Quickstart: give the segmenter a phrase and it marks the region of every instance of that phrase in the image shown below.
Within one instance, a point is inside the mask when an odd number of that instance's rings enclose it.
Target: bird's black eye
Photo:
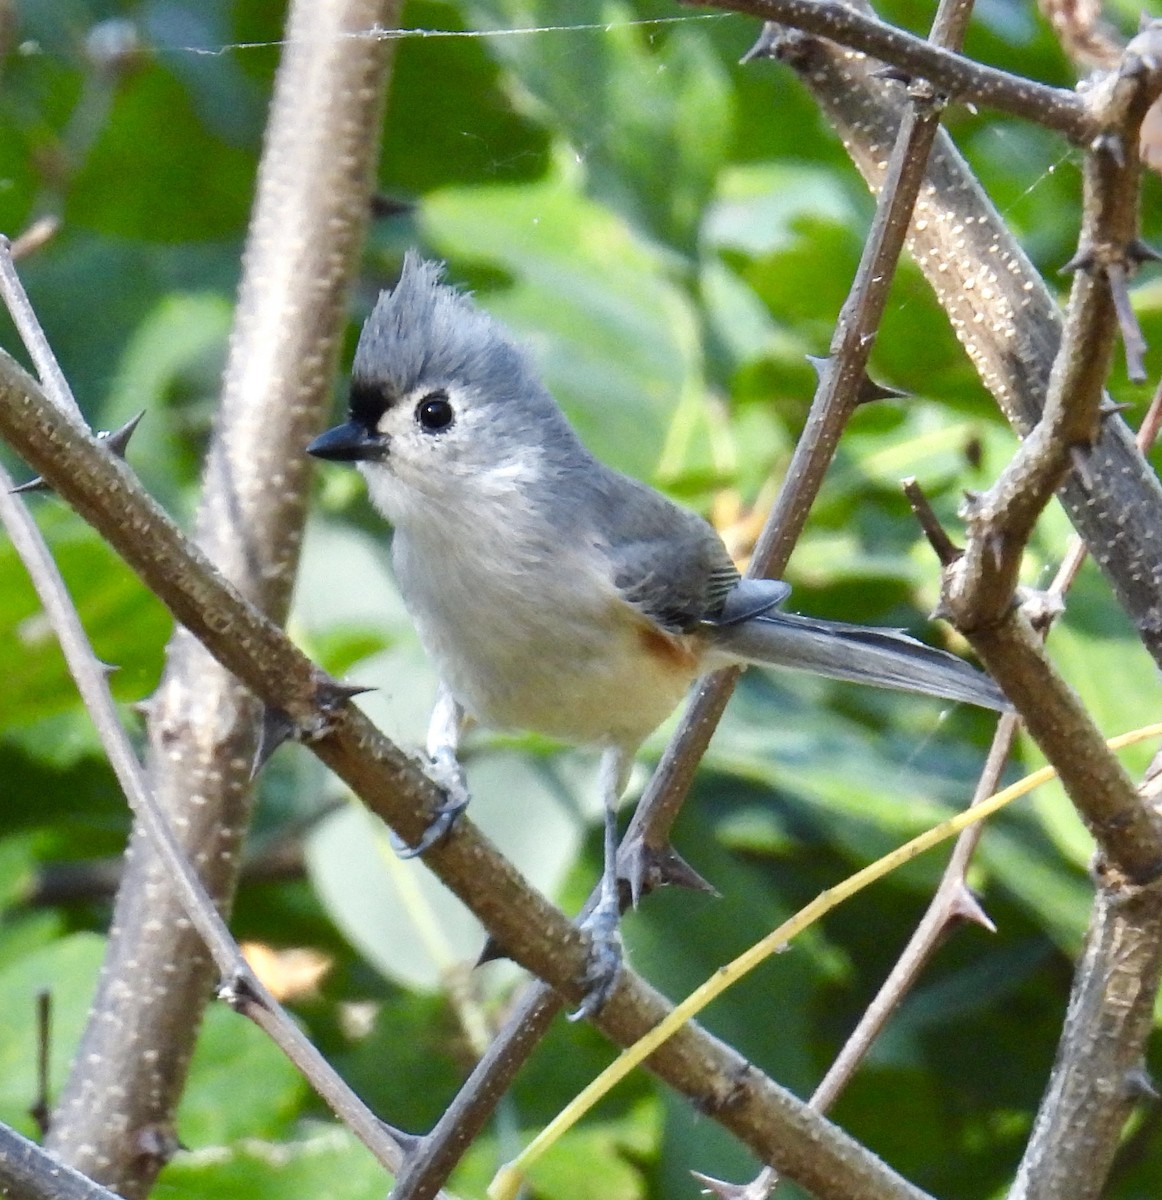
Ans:
[[[418,403],[415,412],[416,420],[424,431],[435,433],[443,430],[450,426],[454,418],[454,409],[444,391],[436,391],[425,396]]]

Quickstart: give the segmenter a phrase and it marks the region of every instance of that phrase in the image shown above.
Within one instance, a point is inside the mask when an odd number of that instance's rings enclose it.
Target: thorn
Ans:
[[[984,494],[974,489],[963,489],[963,502],[959,509],[959,514],[965,521],[972,521],[979,518],[984,504]]]
[[[183,1147],[176,1134],[169,1126],[161,1123],[151,1123],[138,1130],[134,1139],[135,1148],[139,1157],[146,1158],[162,1164],[168,1163]]]
[[[1129,261],[1137,265],[1149,261],[1162,261],[1162,252],[1157,251],[1141,238],[1135,238],[1128,246],[1126,250],[1126,256]]]
[[[481,951],[473,965],[473,969],[479,968],[491,962],[507,960],[509,956],[493,936],[489,934]]]
[[[102,442],[118,457],[124,459],[129,442],[145,414],[144,409],[116,430],[112,431],[102,431],[97,434],[97,439]]]
[[[872,72],[872,77],[909,86],[913,81],[913,75],[897,67],[891,66],[884,66]]]
[[[856,404],[861,405],[879,400],[909,398],[910,393],[878,383],[865,373],[859,387],[856,399]]]
[[[773,1171],[765,1170],[748,1184],[738,1184],[712,1177],[695,1170],[691,1170],[691,1175],[701,1186],[702,1194],[715,1196],[722,1200],[766,1200],[778,1177]]]
[[[258,738],[249,778],[253,781],[278,748],[286,741],[295,739],[298,735],[298,728],[288,713],[274,706],[264,705]]]
[[[663,886],[675,886],[706,894],[716,899],[721,899],[721,893],[670,847],[666,847],[655,867],[659,883]]]
[[[146,722],[152,718],[155,700],[155,696],[151,696],[132,703],[129,707],[132,712]]]
[[[1107,399],[1099,406],[1099,416],[1104,419],[1129,411],[1136,407],[1133,403],[1120,402],[1116,402]]]
[[[753,61],[769,59],[773,60],[779,58],[779,47],[781,36],[778,26],[773,22],[765,22],[757,39],[750,49],[746,51],[739,61],[739,65],[745,65]]]
[[[1063,265],[1059,269],[1059,274],[1067,274],[1079,270],[1091,270],[1096,262],[1096,257],[1094,251],[1087,247],[1083,247]]]
[[[37,476],[32,479],[11,489],[9,494],[14,495],[39,492],[51,492],[52,488],[41,476]]]
[[[118,457],[124,459],[127,446],[132,435],[145,414],[143,410],[118,429],[112,432],[101,431],[96,434],[97,440],[104,443]],[[23,484],[11,489],[11,495],[39,492],[52,492],[52,487],[41,476],[37,476]]]
[[[371,215],[373,219],[387,218],[412,212],[416,206],[410,201],[378,192],[371,194],[370,203]]]
[[[376,690],[374,686],[342,682],[334,679],[323,671],[318,671],[315,681],[314,692],[314,702],[324,714],[331,715],[353,698]]]
[[[397,1144],[407,1157],[413,1157],[427,1139],[423,1136],[412,1134],[390,1124],[382,1119],[378,1119],[379,1124]]]
[[[808,354],[804,356],[807,362],[811,365],[815,372],[819,382],[825,381],[828,377],[834,365],[834,360],[832,356],[819,356]]]
[[[1052,625],[1066,610],[1063,596],[1057,591],[1047,591],[1028,588],[1020,588],[1019,593],[1020,608],[1036,631],[1046,634]]]
[[[1075,444],[1069,447],[1069,455],[1075,475],[1086,491],[1092,493],[1094,489],[1094,482],[1090,466],[1090,455],[1093,447],[1087,445]]]
[[[97,664],[100,669],[107,679],[121,670],[120,664],[111,664],[97,659]]]
[[[720,899],[720,893],[668,845],[658,848],[647,845],[640,833],[625,837],[618,854],[618,880],[628,888],[630,905],[637,909],[643,896],[663,886],[672,885],[706,893]]]
[[[974,923],[991,933],[997,933],[996,925],[987,914],[976,896],[962,881],[950,901],[948,913],[950,919]]]
[[[1162,1099],[1157,1088],[1147,1070],[1140,1066],[1127,1071],[1124,1081],[1125,1090],[1127,1095],[1136,1100],[1146,1100],[1155,1103]]]
[[[231,975],[221,980],[215,994],[217,999],[235,1011],[245,1014],[246,1010],[254,1005],[263,1006],[243,969],[235,969]]]

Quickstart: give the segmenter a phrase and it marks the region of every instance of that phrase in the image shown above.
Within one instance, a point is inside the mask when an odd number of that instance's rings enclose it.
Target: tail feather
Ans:
[[[950,653],[930,647],[900,630],[880,629],[819,620],[791,614],[770,612],[716,631],[716,645],[745,661],[808,671],[831,678],[896,689],[1002,711],[1012,708],[991,678]]]

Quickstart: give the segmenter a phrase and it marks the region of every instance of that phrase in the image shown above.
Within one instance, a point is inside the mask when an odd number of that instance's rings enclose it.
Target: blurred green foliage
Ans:
[[[411,244],[449,261],[449,273],[525,338],[582,435],[597,454],[711,514],[745,543],[746,516],[782,473],[813,391],[805,354],[822,354],[857,260],[872,205],[845,156],[789,73],[772,64],[736,65],[758,30],[753,21],[652,0],[411,0],[398,44],[379,187],[409,209],[376,222],[351,310],[351,335]],[[283,14],[273,0],[38,0],[23,5],[0,67],[0,231],[13,235],[46,212],[64,219],[60,233],[22,269],[47,334],[92,424],[105,429],[146,410],[130,458],[150,489],[180,518],[190,514],[215,398]],[[985,715],[798,677],[750,672],[732,706],[677,829],[677,846],[723,895],[657,894],[625,926],[634,964],[676,997],[824,888],[967,801],[991,730]],[[999,932],[964,931],[943,948],[836,1109],[836,1119],[918,1183],[949,1199],[1000,1193],[1020,1153],[1050,1063],[1089,903],[1088,840],[1060,791],[1045,789],[995,822],[971,871]],[[301,844],[306,874],[244,883],[234,923],[240,938],[326,955],[330,970],[294,1003],[313,1036],[387,1121],[421,1130],[437,1117],[472,1060],[472,1030],[497,1016],[518,976],[502,963],[467,974],[482,934],[417,864],[402,864],[305,751],[285,750],[264,774],[253,858]],[[0,542],[0,762],[5,818],[0,830],[1,1119],[31,1130],[34,993],[48,987],[56,999],[52,1081],[59,1083],[82,1023],[109,908],[94,865],[123,847],[128,818],[14,553]],[[952,525],[960,490],[991,481],[1014,446],[914,267],[902,267],[872,362],[876,376],[910,394],[857,412],[789,570],[801,611],[922,630],[937,593],[937,568],[899,494],[899,478],[914,473]],[[381,1174],[253,1028],[217,1011],[202,1037],[178,1131],[187,1146],[160,1185],[186,1196],[381,1196]],[[941,870],[933,854],[841,909],[709,1010],[705,1023],[800,1095],[812,1089],[896,956]],[[356,476],[333,471],[321,479],[291,630],[330,669],[378,686],[367,709],[406,745],[419,743],[434,683],[391,586],[382,527],[361,498]],[[745,1180],[756,1164],[712,1123],[638,1075],[546,1159],[533,1191],[557,1199],[695,1195],[689,1168]],[[475,817],[542,887],[575,906],[594,881],[600,856],[591,758],[533,741],[479,735],[469,751]],[[951,110],[948,123],[1013,228],[1050,278],[1076,240],[1079,161],[1057,138],[990,114]],[[162,609],[75,516],[34,500],[85,623],[127,709],[156,684],[170,622]],[[1157,716],[1157,673],[1088,566],[1052,645],[1059,662],[1110,735]],[[453,1181],[469,1195],[611,1057],[590,1029],[556,1026]],[[991,0],[978,5],[969,51],[1001,66],[1067,85],[1071,73],[1032,8]],[[1158,1195],[1162,1150],[1143,1136],[1110,1196]],[[1049,513],[1029,554],[1025,581],[1044,585],[1070,534],[1063,516]],[[1136,293],[1148,338],[1162,341],[1162,292],[1146,271]],[[931,6],[894,0],[886,16],[922,32]],[[61,893],[63,868],[95,869],[88,888]],[[1119,401],[1143,401],[1118,367],[1111,385]],[[1157,184],[1148,184],[1146,236],[1158,234]],[[21,356],[10,325],[0,317],[1,344]],[[1026,745],[1011,777],[1038,761]]]

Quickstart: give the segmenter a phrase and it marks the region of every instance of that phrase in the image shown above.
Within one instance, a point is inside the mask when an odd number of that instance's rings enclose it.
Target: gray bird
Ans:
[[[731,664],[763,663],[1003,710],[1009,705],[991,680],[951,654],[930,647],[901,632],[818,620],[777,611],[791,591],[783,581],[742,579],[712,526],[659,493],[597,461],[585,448],[509,333],[465,295],[441,282],[442,266],[408,253],[395,290],[382,293],[362,332],[354,360],[348,421],[322,434],[306,449],[316,457],[358,464],[376,508],[393,524],[392,558],[400,592],[442,683],[427,736],[433,777],[445,791],[446,803],[413,853],[423,852],[448,830],[469,799],[456,756],[466,718],[494,728],[530,730],[603,750],[601,775],[605,812],[605,858],[599,902],[585,923],[593,944],[592,990],[581,1011],[598,1008],[613,985],[620,960],[615,814],[637,749],[683,698],[696,676]]]

